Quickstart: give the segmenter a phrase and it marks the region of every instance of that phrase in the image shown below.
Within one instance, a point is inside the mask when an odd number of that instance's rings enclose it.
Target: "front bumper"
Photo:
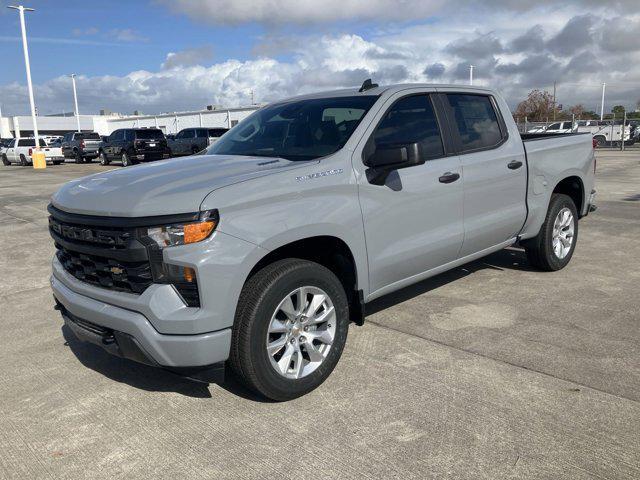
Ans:
[[[74,291],[53,274],[51,278],[51,285],[55,299],[66,323],[79,339],[99,345],[110,353],[144,363],[167,368],[189,368],[204,367],[225,361],[229,355],[231,336],[231,329],[225,329],[213,332],[193,335],[172,335],[159,333],[142,313],[129,310],[88,297]]]

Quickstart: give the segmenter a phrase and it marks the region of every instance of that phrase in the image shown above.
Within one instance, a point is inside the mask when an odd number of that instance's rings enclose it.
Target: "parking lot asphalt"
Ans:
[[[223,386],[198,384],[152,368],[109,356],[98,348],[80,343],[63,327],[48,285],[53,245],[47,231],[46,205],[51,194],[67,180],[106,169],[100,166],[67,164],[40,171],[14,166],[0,168],[0,344],[0,479],[48,478],[397,478],[542,479],[575,478],[640,479],[640,151],[623,152],[598,152],[598,211],[581,221],[577,248],[570,266],[557,273],[541,273],[530,268],[520,249],[507,249],[368,304],[367,321],[363,327],[352,326],[343,357],[332,375],[319,389],[300,399],[280,404],[263,402],[230,380]]]

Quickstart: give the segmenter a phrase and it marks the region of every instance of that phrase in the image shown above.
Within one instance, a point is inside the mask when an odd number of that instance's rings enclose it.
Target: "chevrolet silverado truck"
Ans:
[[[54,194],[48,208],[50,232],[56,247],[50,284],[66,325],[79,339],[95,343],[112,354],[198,378],[221,371],[225,364],[251,389],[277,402],[298,397],[319,386],[331,373],[343,351],[350,323],[363,324],[367,302],[445,271],[516,244],[525,248],[531,264],[546,272],[560,270],[570,262],[577,242],[579,219],[595,209],[595,161],[590,134],[520,135],[504,100],[493,90],[475,87],[420,85],[378,86],[367,80],[360,88],[313,94],[273,103],[251,114],[202,154],[98,174],[69,182]]]
[[[70,159],[74,159],[76,163],[90,162],[99,155],[99,148],[102,142],[100,135],[96,132],[71,132],[64,135],[62,140],[61,147],[64,157]]]

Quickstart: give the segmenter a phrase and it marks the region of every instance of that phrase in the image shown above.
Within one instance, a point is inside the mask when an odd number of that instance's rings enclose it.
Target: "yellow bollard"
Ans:
[[[45,153],[41,151],[37,150],[32,152],[32,158],[33,168],[36,169],[45,169],[46,167],[46,160]]]

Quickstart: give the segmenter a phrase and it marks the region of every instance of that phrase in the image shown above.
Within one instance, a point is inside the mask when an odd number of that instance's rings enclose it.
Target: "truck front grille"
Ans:
[[[149,262],[121,262],[108,258],[80,253],[58,246],[57,257],[64,269],[76,278],[82,281],[93,285],[118,291],[139,294],[143,293],[153,282],[151,270]]]
[[[63,268],[77,279],[92,285],[116,291],[138,294],[142,294],[152,283],[173,284],[188,306],[193,307],[200,307],[199,288],[196,280],[185,282],[183,278],[177,278],[168,274],[168,266],[164,264],[162,251],[147,235],[144,227],[171,223],[170,219],[162,217],[146,217],[139,219],[132,218],[91,216],[67,213],[49,205],[49,230],[57,249],[57,257]],[[198,213],[183,215],[188,222],[198,218]]]

